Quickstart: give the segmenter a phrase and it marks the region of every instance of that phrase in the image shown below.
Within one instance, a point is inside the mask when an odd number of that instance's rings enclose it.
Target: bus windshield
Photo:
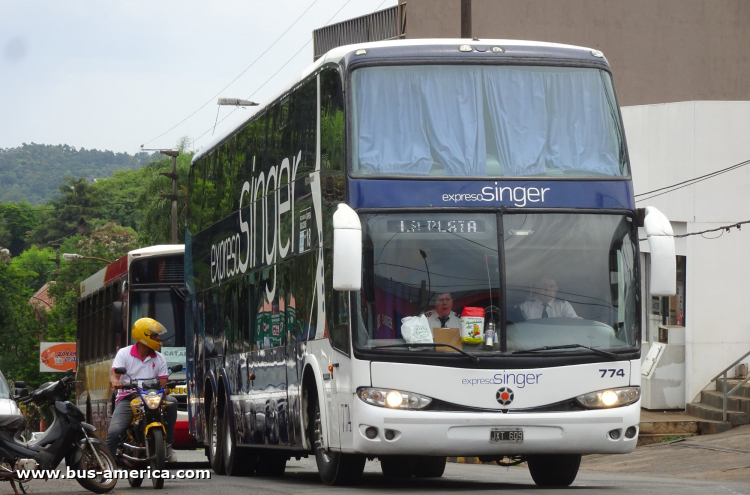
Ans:
[[[352,128],[352,172],[357,175],[500,177],[604,177],[627,176],[628,172],[620,121],[609,72],[591,68],[508,66],[425,65],[372,67],[355,70],[352,76],[353,99]]]
[[[461,348],[466,352],[497,353],[504,347],[507,352],[574,344],[605,350],[632,348],[639,346],[637,317],[639,296],[635,229],[631,217],[613,214],[527,213],[440,213],[363,214],[364,251],[362,288],[357,298],[357,318],[355,338],[359,348],[370,349],[414,341],[415,337],[410,333],[415,320],[406,318],[424,316],[430,328],[458,328]],[[488,346],[484,334],[492,321],[498,331],[492,346]],[[499,342],[502,321],[506,327],[506,343]],[[416,342],[432,342],[429,336]]]
[[[162,336],[161,341],[164,347],[185,347],[184,326],[184,303],[182,299],[176,292],[171,290],[149,291],[134,291],[130,295],[130,321],[134,322],[141,318],[147,317],[155,319],[167,329],[167,333]]]

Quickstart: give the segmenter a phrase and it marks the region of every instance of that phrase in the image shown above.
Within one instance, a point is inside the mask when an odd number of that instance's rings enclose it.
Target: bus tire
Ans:
[[[332,452],[316,446],[322,445],[322,429],[319,403],[316,400],[313,412],[311,426],[313,430],[312,438],[315,451],[315,457],[319,475],[324,484],[328,486],[344,486],[354,484],[361,478],[366,462],[366,457],[354,454],[346,454],[339,452]]]
[[[225,410],[223,425],[224,432],[223,437],[223,445],[224,449],[223,458],[225,473],[230,476],[250,476],[255,473],[257,456],[251,454],[244,449],[238,447],[236,441],[235,435],[232,434],[229,416],[231,413],[229,405],[226,405]]]
[[[225,474],[223,458],[223,440],[224,436],[223,427],[224,422],[223,418],[219,417],[218,410],[218,405],[215,398],[211,403],[209,410],[207,425],[207,436],[208,456],[210,465],[216,474],[221,475]]]
[[[442,456],[418,456],[414,465],[414,473],[416,477],[425,478],[441,478],[445,471],[447,458]]]
[[[537,486],[561,487],[568,486],[573,483],[577,475],[581,461],[582,455],[578,454],[559,454],[551,455],[531,455],[527,458],[530,473]]]
[[[381,465],[381,469],[384,476],[390,478],[408,478],[416,474],[416,464],[417,458],[413,456],[382,456],[379,458]]]

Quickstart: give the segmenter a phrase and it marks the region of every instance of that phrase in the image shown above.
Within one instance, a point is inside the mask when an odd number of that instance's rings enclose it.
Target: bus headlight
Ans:
[[[161,403],[162,399],[162,395],[157,393],[156,391],[149,391],[145,398],[144,402],[149,409],[157,409]]]
[[[620,388],[608,389],[589,393],[579,396],[575,399],[586,408],[605,408],[620,407],[631,404],[639,400],[641,391],[639,387],[622,387]]]
[[[357,394],[361,400],[368,404],[383,407],[394,409],[423,409],[431,403],[432,399],[428,397],[414,393],[396,390],[376,388],[368,388],[359,388]]]

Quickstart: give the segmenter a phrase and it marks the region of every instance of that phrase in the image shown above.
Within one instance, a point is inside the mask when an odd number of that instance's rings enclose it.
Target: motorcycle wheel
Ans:
[[[100,494],[110,492],[115,486],[118,480],[114,478],[108,479],[102,474],[93,479],[83,478],[76,478],[77,482],[84,488],[92,492]],[[96,457],[89,447],[84,450],[80,460],[73,468],[78,471],[83,470],[102,471]],[[117,468],[114,459],[105,445],[97,441],[93,441],[93,446],[107,471],[114,472]]]
[[[166,454],[166,442],[164,437],[164,433],[161,429],[153,428],[150,433],[150,442],[152,446],[151,453],[154,458],[150,461],[150,465],[152,473],[151,478],[153,489],[162,489],[164,485],[164,477],[153,477],[153,471],[159,471],[160,473],[165,470]]]
[[[138,488],[142,485],[143,481],[143,478],[138,477],[134,478],[129,476],[128,480],[129,484],[132,488]]]

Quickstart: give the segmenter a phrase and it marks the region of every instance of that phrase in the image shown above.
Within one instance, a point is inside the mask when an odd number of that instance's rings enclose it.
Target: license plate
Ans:
[[[512,442],[519,443],[523,442],[523,432],[522,428],[491,428],[490,435],[490,443],[508,442]]]

